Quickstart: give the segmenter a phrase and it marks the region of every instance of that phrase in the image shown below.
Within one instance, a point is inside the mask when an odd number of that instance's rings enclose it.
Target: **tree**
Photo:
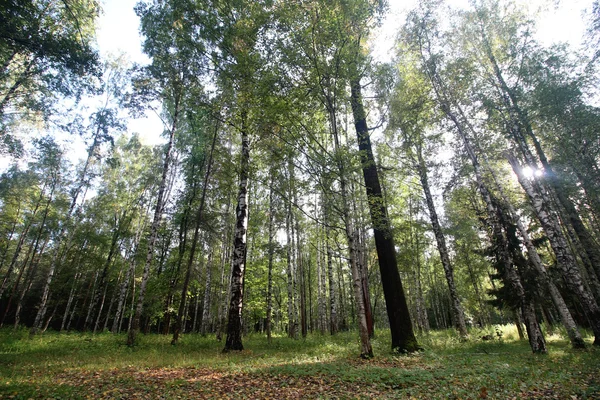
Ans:
[[[57,98],[64,96],[78,98],[85,86],[88,79],[99,75],[99,59],[92,47],[93,32],[95,20],[99,12],[99,7],[96,2],[87,0],[69,1],[28,0],[16,2],[3,2],[0,8],[0,77],[0,153],[19,151],[20,143],[12,134],[18,127],[17,121],[38,120],[46,121],[54,111]]]
[[[461,337],[465,338],[468,336],[464,314],[456,287],[454,275],[454,268],[451,262],[445,236],[441,227],[429,182],[428,166],[423,153],[427,142],[432,142],[437,139],[435,132],[427,137],[426,129],[432,129],[431,125],[435,124],[437,117],[433,109],[434,105],[430,96],[431,87],[423,80],[424,76],[411,69],[409,54],[405,59],[405,64],[400,67],[404,76],[400,76],[396,91],[392,100],[390,129],[397,128],[401,130],[405,152],[413,167],[417,171],[426,202],[430,220],[446,279],[452,304],[452,313],[454,324]]]

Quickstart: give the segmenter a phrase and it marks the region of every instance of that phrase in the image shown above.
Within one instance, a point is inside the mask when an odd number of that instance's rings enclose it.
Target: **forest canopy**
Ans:
[[[245,1],[145,0],[135,5],[148,64],[134,66],[123,57],[100,57],[95,45],[95,26],[102,7],[88,0],[2,2],[0,15],[0,154],[7,162],[0,174],[0,326],[26,326],[34,336],[47,330],[127,333],[127,345],[134,346],[140,332],[164,334],[176,345],[185,332],[224,338],[224,351],[243,350],[243,336],[253,331],[271,338],[283,334],[295,339],[314,333],[330,336],[349,329],[358,335],[362,358],[374,357],[371,340],[377,330],[390,330],[392,350],[403,353],[421,350],[415,333],[452,328],[461,340],[472,340],[473,328],[513,322],[534,353],[547,353],[544,331],[561,324],[573,348],[587,347],[587,331],[600,346],[600,110],[598,106],[600,7],[595,0],[585,20],[587,45],[576,49],[565,43],[545,45],[536,34],[537,14],[518,1],[474,0],[462,9],[440,0],[422,0],[397,23],[392,61],[377,61],[368,45],[390,9],[385,2],[371,0]],[[127,126],[129,119],[156,112],[165,142],[151,146]],[[85,150],[74,157],[69,142],[84,141]]]

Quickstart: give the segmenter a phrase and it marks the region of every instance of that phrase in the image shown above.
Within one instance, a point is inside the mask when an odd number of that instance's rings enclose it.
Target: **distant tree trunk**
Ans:
[[[274,174],[274,170],[270,170],[269,197],[269,214],[268,237],[268,270],[267,285],[265,329],[268,343],[270,344],[272,340],[271,324],[272,314],[272,301],[273,279],[273,270],[274,248],[275,245],[274,240],[275,229],[274,224],[274,211],[275,213],[273,196]]]
[[[396,251],[386,208],[384,203],[376,164],[373,155],[365,113],[362,101],[360,81],[357,75],[351,82],[351,104],[359,147],[364,179],[379,262],[382,283],[391,332],[392,340],[392,349],[399,352],[412,352],[421,349],[414,334],[413,328],[397,265]]]
[[[242,337],[242,321],[243,299],[244,277],[246,264],[246,260],[248,217],[248,191],[250,148],[249,147],[249,139],[245,124],[246,116],[246,111],[242,111],[242,128],[241,133],[242,143],[241,150],[239,190],[238,191],[238,203],[236,209],[236,224],[234,236],[234,241],[232,262],[231,287],[231,296],[228,315],[227,334],[225,346],[223,351],[226,352],[233,350],[243,350]]]
[[[428,208],[430,220],[433,230],[445,275],[449,290],[452,307],[452,313],[455,326],[461,337],[466,338],[468,335],[463,311],[454,280],[454,269],[451,263],[449,253],[446,245],[446,241],[440,225],[435,206],[429,185],[426,164],[422,154],[421,144],[417,144],[417,153],[418,163],[417,168]]]
[[[150,269],[154,256],[154,249],[158,236],[158,232],[165,201],[165,195],[167,187],[167,179],[171,162],[173,145],[178,122],[180,96],[176,96],[174,104],[174,112],[172,124],[169,134],[169,141],[166,148],[162,171],[161,180],[159,185],[153,219],[151,225],[146,257],[135,310],[135,315],[130,319],[131,325],[128,331],[127,345],[131,347],[135,345],[137,335],[140,329],[140,321],[143,310],[146,287],[149,279]]]
[[[121,267],[119,273],[119,274],[115,283],[115,287],[112,293],[108,308],[102,329],[103,331],[107,331],[109,321],[112,315],[112,312],[113,308],[117,295],[119,291],[119,285],[121,281],[123,272]]]
[[[115,221],[116,225],[113,231],[110,248],[100,277],[100,280],[95,290],[92,294],[92,299],[89,307],[89,311],[84,324],[83,330],[89,330],[91,327],[93,312],[100,299],[102,293],[103,300],[106,293],[107,282],[106,282],[110,266],[112,263],[113,257],[118,248],[118,244],[120,235],[119,223]],[[95,333],[96,327],[93,328]]]
[[[356,313],[361,345],[361,349],[360,356],[363,358],[373,358],[373,352],[370,340],[370,335],[365,308],[365,299],[363,290],[362,277],[357,260],[356,247],[359,240],[357,231],[352,232],[352,241],[349,240],[350,256],[350,261],[352,273],[354,291],[354,295],[356,306]]]
[[[32,211],[19,237],[13,256],[0,286],[0,300],[10,281],[11,275],[16,265],[24,243],[39,208],[42,202],[47,183],[44,183],[43,187]],[[57,183],[53,183],[47,204],[48,205],[53,197],[54,189]],[[47,213],[47,206],[46,210]]]
[[[302,244],[299,229],[298,217],[296,220],[295,231],[296,235],[297,271],[296,276],[297,282],[296,287],[299,299],[300,308],[299,312],[300,316],[300,331],[303,338],[306,338],[308,332],[307,321],[306,292],[304,264],[304,260],[302,252]],[[297,201],[296,196],[294,196],[296,202]]]
[[[338,169],[341,196],[342,210],[342,219],[344,223],[346,238],[348,246],[348,259],[350,266],[354,293],[354,300],[356,307],[355,315],[357,320],[360,340],[360,356],[363,358],[369,358],[373,357],[373,353],[366,316],[362,283],[362,275],[359,269],[357,245],[359,240],[358,233],[353,227],[352,218],[350,210],[350,197],[348,193],[348,186],[346,172],[346,167],[342,158],[341,147],[339,141],[335,111],[330,108],[330,127],[334,141],[335,157]]]
[[[16,248],[14,252],[6,273],[0,285],[0,298],[1,298],[6,288],[8,287],[12,273],[19,257],[24,243],[28,233],[31,226],[32,220],[30,219],[25,226],[19,237]]]
[[[327,318],[327,300],[326,255],[326,251],[325,240],[322,231],[319,236],[320,240],[317,246],[317,265],[318,269],[317,273],[318,277],[318,315],[319,331],[323,336],[328,329]]]
[[[10,244],[15,233],[17,226],[21,213],[21,201],[18,202],[16,214],[15,216],[9,232],[5,241],[6,245],[4,248],[0,262],[0,270],[1,272],[5,262],[8,255],[8,251],[10,247]]]
[[[93,333],[96,333],[99,327],[101,317],[105,302],[108,288],[108,283],[104,284],[104,288],[98,311],[96,320],[95,321],[93,329]]]
[[[469,252],[465,245],[463,245],[463,251],[465,255],[465,262],[474,291],[476,295],[480,310],[479,315],[479,323],[483,326],[488,324],[489,322],[488,314],[485,312],[486,308],[482,294],[481,295],[482,290],[480,286],[480,281],[475,276],[469,257],[468,258]]]
[[[291,206],[288,201],[286,220],[286,236],[287,240],[286,247],[286,254],[287,264],[286,268],[287,282],[287,297],[288,301],[287,304],[288,326],[288,337],[296,339],[297,338],[296,325],[296,320],[294,310],[294,271],[293,236],[291,230],[292,220]]]
[[[180,278],[181,267],[183,263],[184,256],[187,248],[189,225],[189,212],[190,214],[192,204],[196,197],[196,191],[197,189],[196,180],[194,180],[194,184],[191,191],[188,195],[187,205],[184,208],[183,213],[179,227],[177,258],[175,264],[175,268],[171,269],[169,289],[166,297],[165,304],[163,335],[169,334],[171,326],[171,319],[173,315],[172,306],[175,291]],[[192,168],[192,173],[194,172],[194,168]]]
[[[425,332],[429,332],[430,329],[429,324],[426,307],[426,303],[423,295],[423,291],[421,281],[421,261],[418,251],[416,257],[416,270],[414,274],[415,278],[415,289],[416,293],[415,296],[417,315],[418,326]],[[417,237],[417,243],[419,240]]]
[[[368,267],[366,246],[365,239],[365,230],[361,230],[361,234],[359,238],[358,248],[359,272],[361,276],[361,281],[364,305],[365,307],[365,316],[367,321],[367,325],[370,338],[374,338],[374,322],[373,313],[371,305],[370,294],[368,279]]]
[[[120,323],[122,319],[123,310],[125,309],[125,305],[128,288],[129,288],[131,279],[135,276],[135,268],[136,264],[135,257],[138,247],[141,234],[141,230],[138,229],[131,249],[129,253],[129,264],[123,281],[120,286],[119,293],[115,315],[111,330],[112,333],[118,333],[120,330]]]
[[[39,262],[39,260],[44,252],[44,250],[49,241],[48,237],[44,242],[40,250],[36,260],[35,253],[33,256],[25,278],[23,288],[20,292],[15,312],[14,329],[17,329],[20,321],[20,314],[23,304],[23,300],[25,296],[29,291],[33,284]]]
[[[519,340],[525,340],[525,336],[523,331],[521,318],[519,310],[513,310],[513,315],[519,338]]]
[[[62,242],[66,240],[65,249],[69,247],[69,243],[74,234],[75,228],[69,234],[65,236],[66,230],[73,218],[72,218],[76,208],[79,197],[83,192],[85,197],[87,183],[85,179],[91,164],[97,148],[100,143],[100,137],[101,127],[98,125],[94,136],[92,145],[88,149],[87,157],[81,172],[78,178],[77,185],[73,193],[70,205],[64,222],[55,240],[54,247],[54,253],[51,260],[49,269],[43,286],[42,293],[34,322],[30,330],[30,336],[36,335],[40,330],[45,314],[50,293],[50,289],[57,267],[63,262],[62,257],[67,253],[65,251],[61,253]],[[74,225],[77,226],[77,218],[75,218]]]
[[[215,124],[215,129],[212,142],[205,173],[199,206],[196,212],[195,219],[194,234],[186,268],[186,274],[183,283],[179,308],[173,332],[173,337],[171,343],[173,346],[177,343],[180,331],[185,328],[183,324],[185,320],[183,319],[186,308],[187,294],[192,272],[196,250],[199,240],[200,227],[203,216],[207,190],[212,167],[212,162],[214,150],[217,139],[219,124]],[[210,264],[206,267],[210,269]],[[209,281],[206,285],[210,285]]]
[[[348,298],[346,288],[346,275],[342,269],[343,264],[347,261],[347,258],[338,253],[337,258],[336,267],[337,271],[338,293],[338,329],[341,331],[347,331],[349,328],[347,322],[347,302]],[[338,250],[340,247],[339,243],[336,243]],[[351,301],[353,297],[352,294],[350,297]]]
[[[92,311],[93,305],[93,301],[94,293],[96,292],[99,274],[99,271],[95,271],[93,281],[91,281],[88,291],[87,290],[86,295],[83,305],[84,309],[87,304],[87,312],[83,327],[83,330],[87,330],[86,325],[91,318]],[[87,302],[89,297],[89,305]]]
[[[195,297],[194,308],[194,312],[192,324],[192,332],[198,332],[198,318],[200,303],[200,290],[199,288],[196,292]],[[205,320],[204,319],[202,315],[200,315],[200,330],[201,330]],[[206,329],[208,330],[210,327],[210,317],[209,317],[207,322],[206,323]]]
[[[221,275],[219,288],[220,288],[217,311],[216,340],[221,341],[227,315],[227,311],[230,294],[230,285],[227,278],[232,275],[231,265],[229,269],[229,276],[226,272],[226,266],[230,264],[230,248],[229,243],[231,243],[230,232],[231,228],[227,222],[223,234],[221,252]],[[230,200],[228,199],[225,212],[225,216],[229,214],[230,206]]]
[[[333,261],[333,253],[330,242],[329,233],[330,229],[328,226],[330,219],[327,201],[324,195],[323,211],[324,215],[323,217],[326,225],[325,230],[325,245],[326,255],[327,271],[329,290],[329,301],[330,323],[329,330],[331,335],[334,335],[338,332],[339,328],[336,303],[336,297]]]
[[[3,326],[5,318],[6,318],[14,297],[17,293],[24,271],[26,271],[24,285],[26,283],[34,261],[40,244],[41,237],[45,230],[47,217],[49,212],[51,203],[53,199],[55,184],[53,184],[52,189],[45,204],[42,220],[40,223],[37,234],[34,240],[33,246],[30,246],[31,259],[28,255],[19,271],[17,278],[15,282],[8,302],[5,309],[0,326]],[[46,240],[41,248],[44,249],[48,241]],[[14,226],[13,227],[10,236],[13,236]],[[2,297],[0,293],[0,298]]]
[[[213,252],[211,248],[206,266],[205,286],[204,290],[203,303],[202,313],[201,330],[201,334],[205,335],[209,328],[210,324],[211,294],[212,268]]]

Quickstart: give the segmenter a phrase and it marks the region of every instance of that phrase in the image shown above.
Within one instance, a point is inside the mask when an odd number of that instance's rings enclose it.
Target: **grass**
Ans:
[[[564,336],[558,331],[548,336],[549,355],[532,355],[526,341],[520,341],[513,326],[500,326],[490,331],[472,331],[470,341],[460,341],[454,331],[433,332],[418,339],[425,352],[406,356],[391,354],[389,337],[382,332],[372,341],[376,357],[370,360],[363,360],[357,357],[358,350],[357,335],[351,331],[333,336],[310,335],[306,340],[292,340],[285,337],[276,337],[270,346],[263,336],[252,335],[244,339],[246,351],[221,354],[223,344],[210,337],[185,335],[177,346],[170,346],[170,337],[155,335],[141,336],[137,347],[127,348],[125,335],[72,333],[60,334],[51,332],[30,339],[27,331],[0,330],[0,398],[41,399],[102,398],[143,399],[200,398],[357,398],[490,399],[526,398],[569,399],[600,399],[600,349],[589,346],[587,350],[572,350]],[[480,337],[497,329],[502,332],[502,338],[483,342]]]

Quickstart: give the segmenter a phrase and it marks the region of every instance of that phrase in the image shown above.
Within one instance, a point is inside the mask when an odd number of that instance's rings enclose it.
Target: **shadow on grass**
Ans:
[[[96,335],[51,333],[31,339],[20,332],[0,331],[0,398],[226,398],[391,398],[405,397],[428,398],[509,398],[514,397],[537,398],[592,398],[600,392],[596,376],[600,365],[599,350],[573,351],[564,340],[551,341],[549,356],[532,355],[526,342],[503,341],[483,342],[473,338],[468,342],[459,342],[452,331],[432,333],[420,339],[427,352],[407,356],[391,355],[389,335],[381,334],[372,342],[377,358],[365,361],[358,357],[358,340],[354,332],[342,333],[334,337],[314,335],[305,340],[276,337],[270,345],[264,337],[250,335],[243,340],[248,350],[221,354],[223,344],[210,337],[185,335],[176,347],[169,344],[170,337],[159,335],[141,335],[139,345],[132,349],[125,347],[125,335],[100,334]]]

